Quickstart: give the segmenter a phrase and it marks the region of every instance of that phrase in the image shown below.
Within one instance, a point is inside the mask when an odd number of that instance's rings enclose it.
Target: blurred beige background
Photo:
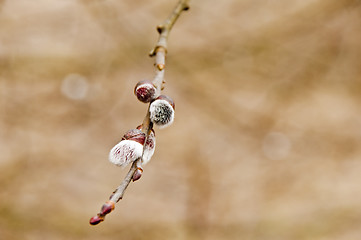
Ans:
[[[153,78],[153,60],[147,56],[158,38],[155,26],[163,21],[174,7],[176,0],[134,1],[106,0],[1,0],[0,8],[0,239],[12,240],[65,239],[279,239],[345,240],[361,239],[361,150],[360,146],[361,134],[361,2],[356,0],[257,0],[192,0],[190,11],[183,14],[170,34],[166,73],[167,84],[164,92],[176,100],[176,119],[172,127],[157,131],[157,148],[140,181],[130,185],[123,199],[103,223],[95,227],[88,225],[89,218],[96,214],[128,170],[115,167],[107,161],[108,152],[120,139],[124,132],[142,122],[147,107],[133,97],[133,87],[139,80]]]

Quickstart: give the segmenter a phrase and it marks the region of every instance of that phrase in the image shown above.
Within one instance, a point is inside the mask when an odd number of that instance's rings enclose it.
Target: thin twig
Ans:
[[[159,37],[157,42],[154,48],[150,53],[150,57],[155,57],[155,76],[152,82],[156,88],[156,97],[160,95],[163,88],[164,80],[164,76],[165,60],[167,52],[167,47],[168,37],[171,30],[176,21],[179,17],[182,12],[189,9],[189,0],[180,0],[174,9],[169,17],[165,20],[163,24],[157,26],[157,30],[159,33]],[[120,185],[116,189],[112,194],[109,200],[102,206],[101,210],[97,215],[90,219],[90,224],[95,225],[103,221],[106,215],[110,213],[114,209],[115,205],[119,200],[123,198],[125,191],[132,180],[134,181],[139,179],[143,170],[142,167],[143,158],[146,144],[153,127],[153,124],[150,119],[149,108],[149,104],[147,111],[147,113],[143,121],[142,130],[146,135],[145,141],[144,141],[142,158],[139,158],[135,161],[133,163],[130,169]]]
[[[157,30],[159,34],[158,40],[155,46],[149,54],[151,57],[155,57],[156,75],[153,82],[157,89],[156,95],[160,95],[161,91],[163,88],[164,80],[164,76],[165,60],[167,52],[167,44],[169,35],[172,28],[178,18],[182,12],[189,9],[189,0],[180,0],[174,9],[169,17],[161,24],[157,26]]]
[[[131,181],[135,172],[137,168],[137,162],[141,160],[142,159],[136,159],[138,160],[134,161],[130,169],[120,185],[117,188],[110,197],[110,199],[109,200],[115,203],[122,199],[126,189]]]

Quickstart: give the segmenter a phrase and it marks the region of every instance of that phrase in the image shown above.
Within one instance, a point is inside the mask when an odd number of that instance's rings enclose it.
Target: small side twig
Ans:
[[[189,0],[179,0],[179,1],[169,17],[161,24],[156,27],[159,34],[159,38],[155,46],[149,54],[150,57],[155,57],[155,76],[152,82],[156,89],[155,95],[159,96],[164,87],[164,76],[165,62],[167,51],[167,44],[170,31],[182,12],[189,9]],[[153,123],[150,119],[149,108],[150,104],[147,109],[147,112],[142,125],[142,130],[146,135],[143,147],[143,152],[142,157],[133,162],[129,171],[121,183],[112,194],[107,202],[102,207],[100,212],[95,216],[90,219],[90,224],[95,225],[103,221],[106,215],[110,213],[115,208],[115,204],[121,199],[122,199],[126,189],[132,180],[135,181],[139,179],[143,171],[142,165],[145,148],[148,139],[153,127]]]

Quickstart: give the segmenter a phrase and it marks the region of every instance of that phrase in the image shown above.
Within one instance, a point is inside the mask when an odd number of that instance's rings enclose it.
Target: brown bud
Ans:
[[[165,67],[165,64],[157,64],[156,66],[158,70],[162,71]]]
[[[133,175],[133,182],[139,180],[141,178],[143,171],[143,169],[141,168],[137,168]]]
[[[113,193],[109,196],[109,200],[113,198],[112,197],[114,196],[114,193]]]
[[[103,217],[98,214],[98,215],[95,216],[90,219],[89,223],[92,225],[96,225],[103,221],[104,221],[104,217]]]
[[[137,83],[134,89],[134,93],[140,102],[147,103],[154,99],[156,89],[152,82],[148,80],[144,80]]]
[[[143,145],[145,140],[145,133],[144,133],[139,129],[132,129],[128,131],[124,134],[122,140],[132,140],[137,142]]]
[[[115,203],[112,201],[108,201],[104,204],[103,205],[99,214],[102,216],[104,216],[111,212],[115,207]]]

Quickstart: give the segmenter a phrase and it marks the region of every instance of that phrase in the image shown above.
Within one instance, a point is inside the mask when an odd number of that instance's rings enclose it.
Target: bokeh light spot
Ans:
[[[80,100],[84,99],[87,95],[89,86],[87,78],[79,74],[72,73],[72,74],[67,75],[62,82],[61,89],[62,94],[68,98],[74,100]]]

